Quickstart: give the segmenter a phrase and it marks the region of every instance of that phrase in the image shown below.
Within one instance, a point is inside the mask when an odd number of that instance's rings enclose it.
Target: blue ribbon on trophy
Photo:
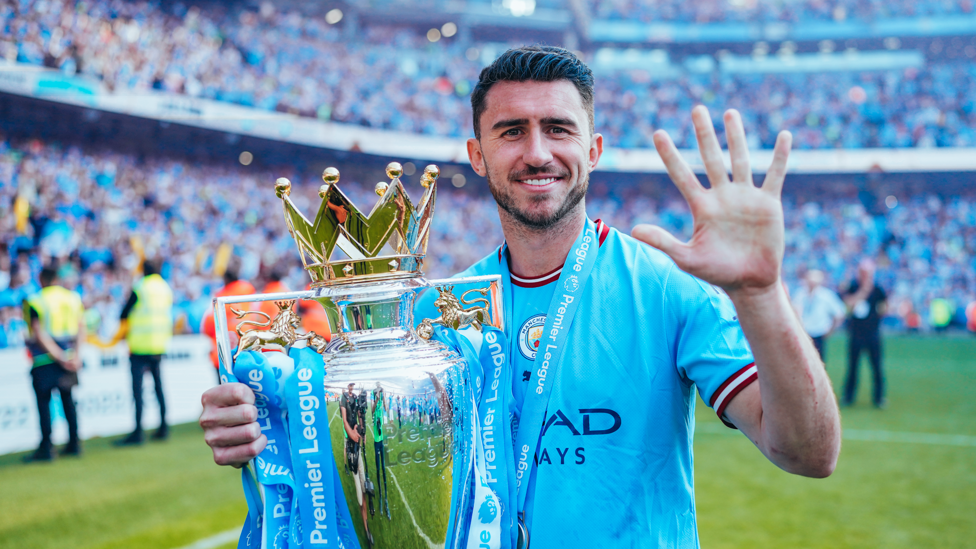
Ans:
[[[292,463],[295,476],[296,498],[300,519],[300,537],[291,539],[313,546],[325,543],[336,536],[337,525],[335,505],[331,496],[334,490],[334,480],[330,470],[334,463],[326,406],[324,383],[324,372],[321,356],[308,348],[299,349],[291,348],[288,355],[296,362],[294,372],[285,382],[285,397],[291,407],[288,412],[288,421]]]
[[[284,423],[283,403],[277,393],[277,383],[274,372],[262,353],[246,352],[239,356],[234,366],[235,376],[245,381],[255,394],[255,405],[258,411],[258,424],[268,440],[266,447],[255,460],[257,480],[264,488],[264,522],[262,529],[266,547],[280,547],[287,544],[291,526],[292,496],[294,485],[287,432]]]
[[[251,351],[241,353],[234,366],[234,377],[244,381],[254,391],[259,424],[269,443],[254,462],[254,472],[244,471],[243,478],[249,513],[238,545],[239,549],[262,546],[282,549],[317,546],[359,548],[348,509],[341,490],[329,433],[324,384],[324,369],[321,357],[310,348],[290,348],[287,359],[294,362],[294,369],[272,367],[263,353]],[[258,485],[263,488],[263,506]]]
[[[242,472],[249,513],[238,547],[285,548],[327,546],[355,549],[373,543],[371,523],[382,536],[377,546],[422,546],[442,543],[452,549],[514,549],[518,539],[518,496],[512,419],[515,415],[507,342],[503,326],[501,275],[453,279],[443,287],[422,277],[436,193],[437,166],[427,166],[422,177],[423,198],[412,203],[400,179],[403,167],[393,162],[385,170],[392,181],[374,187],[381,199],[368,214],[359,210],[338,187],[339,171],[327,168],[319,192],[322,201],[314,221],[304,216],[290,199],[291,182],[281,177],[274,186],[284,208],[285,223],[297,243],[303,265],[311,278],[311,291],[217,298],[214,307],[221,361],[221,382],[243,382],[254,390],[262,430],[269,444]],[[362,443],[361,471],[365,478],[354,499],[344,492],[336,454],[333,444],[326,402],[327,392],[358,386],[359,396],[350,403],[363,423],[364,394],[374,384],[397,393],[397,438]],[[376,457],[375,477],[383,476],[383,493],[389,503],[389,487],[399,491],[405,523],[387,513],[389,523],[364,520],[370,534],[357,535],[351,510],[375,495],[366,461],[370,445]],[[233,310],[239,320],[248,314],[263,315],[267,321],[245,320],[253,329],[244,333],[239,324],[240,348],[231,353],[225,306],[275,300],[278,314]],[[299,334],[300,319],[293,308],[295,299],[315,300],[325,308],[334,338],[329,340],[311,332]],[[415,325],[411,319],[416,297],[423,288],[438,288],[435,305],[441,316]],[[443,437],[443,456],[451,464],[449,481],[443,471],[434,437]],[[477,286],[455,297],[453,284]],[[373,393],[373,406],[383,406],[383,396]],[[408,407],[408,418],[401,418],[401,404]],[[270,347],[282,352],[260,353]]]
[[[503,332],[491,326],[483,326],[478,351],[466,335],[435,325],[433,338],[452,348],[466,360],[470,379],[468,384],[476,403],[475,414],[461,423],[463,431],[456,434],[458,440],[470,440],[455,457],[455,489],[449,533],[456,524],[468,525],[457,532],[461,537],[458,546],[471,548],[508,549],[514,547],[517,536],[517,526],[514,502],[514,469],[509,465],[515,462],[510,428],[511,398],[511,370],[508,366],[506,352],[508,345]],[[475,450],[473,457],[469,449]]]

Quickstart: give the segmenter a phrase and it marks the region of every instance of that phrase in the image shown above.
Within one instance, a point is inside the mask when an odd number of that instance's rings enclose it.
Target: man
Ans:
[[[525,47],[507,51],[483,71],[472,95],[475,135],[467,144],[473,170],[485,177],[498,205],[506,245],[462,274],[511,274],[505,297],[516,409],[534,400],[542,387],[533,345],[522,345],[523,329],[537,325],[554,297],[573,291],[580,308],[565,334],[568,350],[548,371],[551,393],[544,415],[519,421],[519,430],[541,428],[537,451],[528,459],[527,503],[519,510],[534,547],[698,547],[691,456],[695,388],[727,423],[740,429],[773,463],[787,471],[813,477],[827,477],[834,469],[840,445],[839,417],[828,378],[783,289],[780,277],[784,238],[781,192],[791,138],[786,131],[779,136],[763,188],[753,186],[742,120],[734,110],[724,116],[732,163],[731,182],[706,108],[697,106],[692,116],[711,189],[702,187],[665,132],[658,131],[653,139],[671,177],[689,203],[695,222],[693,240],[683,244],[660,228],[641,225],[632,234],[654,248],[586,218],[585,201],[589,173],[599,164],[604,139],[593,131],[593,80],[591,71],[571,53],[558,47]],[[203,423],[218,463],[239,464],[257,454],[266,442],[239,418],[252,416],[253,398],[239,385],[205,393]],[[564,268],[576,270],[581,238],[594,234],[592,275],[579,286],[554,287]]]
[[[255,294],[256,289],[252,284],[239,278],[240,259],[233,255],[229,260],[223,275],[224,285],[214,296],[219,297],[247,295]],[[216,342],[216,330],[213,312],[209,310],[202,320],[201,333],[209,335],[213,343],[210,355],[211,361],[217,373],[218,383],[220,378],[219,367],[219,359]],[[235,330],[241,320],[236,318],[230,311],[231,307],[243,311],[251,310],[253,304],[245,302],[226,307],[227,324],[232,346],[236,346],[238,336]]]
[[[81,341],[85,340],[84,310],[80,294],[55,284],[58,272],[54,266],[47,266],[40,271],[39,279],[42,289],[24,301],[24,315],[29,328],[27,348],[32,360],[31,374],[38,407],[42,440],[37,450],[27,457],[25,461],[51,461],[55,456],[51,438],[52,429],[51,406],[52,390],[58,389],[68,427],[69,441],[59,454],[79,456],[81,452],[76,408],[72,395],[72,388],[78,384],[78,371],[83,367],[79,351]]]
[[[160,412],[160,425],[151,437],[155,440],[165,440],[168,436],[168,425],[166,421],[166,407],[160,368],[162,357],[166,352],[172,338],[173,326],[172,304],[173,298],[170,287],[160,274],[160,266],[156,260],[146,260],[143,265],[143,277],[134,285],[120,316],[120,326],[117,338],[124,333],[129,347],[133,395],[135,406],[135,430],[126,437],[114,443],[119,446],[138,445],[143,443],[143,382],[146,371],[151,374]]]
[[[372,546],[372,540],[367,521],[367,499],[365,495],[366,480],[365,473],[365,453],[363,447],[365,443],[365,432],[364,417],[360,417],[365,410],[358,407],[359,400],[354,391],[355,384],[351,383],[347,387],[347,391],[342,393],[340,404],[340,409],[346,437],[346,447],[347,467],[352,474],[355,483],[357,499],[360,505],[363,524],[366,531],[366,535]]]
[[[805,330],[812,340],[822,361],[825,361],[825,341],[843,322],[846,316],[846,307],[836,293],[822,286],[825,274],[821,271],[812,268],[805,274],[803,286],[792,297],[793,306],[800,318]]]
[[[381,515],[385,502],[387,518],[390,516],[387,486],[384,442],[385,438],[384,427],[389,411],[382,386],[377,381],[377,386],[373,393],[373,401],[372,408],[374,443],[375,473],[376,482],[378,486],[382,474],[382,484],[377,494],[379,498]]]
[[[842,297],[850,313],[848,324],[849,341],[848,346],[848,366],[841,403],[844,407],[854,405],[857,391],[860,357],[863,352],[867,352],[873,375],[873,386],[872,401],[875,407],[882,409],[886,406],[885,381],[882,363],[882,354],[880,332],[880,322],[886,311],[886,292],[875,283],[876,264],[870,259],[864,259],[858,265],[856,278],[850,282]]]

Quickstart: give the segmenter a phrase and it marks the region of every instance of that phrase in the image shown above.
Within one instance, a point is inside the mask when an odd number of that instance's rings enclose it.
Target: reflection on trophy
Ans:
[[[474,437],[468,427],[476,410],[466,360],[432,336],[437,325],[453,329],[481,330],[483,325],[502,326],[500,277],[453,278],[448,284],[425,280],[422,270],[436,195],[437,166],[427,166],[422,177],[423,196],[415,206],[402,186],[400,164],[390,163],[386,172],[392,181],[375,185],[379,201],[366,216],[338,189],[339,171],[327,168],[318,194],[323,200],[314,221],[309,221],[290,200],[291,183],[285,178],[277,180],[274,190],[283,203],[285,218],[313,284],[309,291],[215,299],[219,353],[222,361],[222,379],[230,379],[242,353],[307,348],[319,354],[323,370],[328,430],[317,433],[318,443],[330,442],[342,501],[337,512],[341,523],[344,503],[356,540],[348,546],[404,548],[459,547],[467,532],[450,513],[473,496],[470,485]],[[241,334],[240,346],[233,352],[226,330],[225,306],[237,303],[277,301],[277,317],[249,320],[255,329]],[[330,318],[332,334],[297,333],[298,316],[291,304],[297,299],[318,301]],[[430,302],[429,317],[416,323],[413,310],[418,301]],[[303,498],[302,474],[293,474],[295,501]],[[308,535],[311,526],[302,514],[300,529],[292,528],[289,535]],[[285,397],[284,406],[288,415],[299,413],[298,404]],[[237,319],[260,313],[233,309]],[[275,495],[265,486],[260,490],[265,501]]]

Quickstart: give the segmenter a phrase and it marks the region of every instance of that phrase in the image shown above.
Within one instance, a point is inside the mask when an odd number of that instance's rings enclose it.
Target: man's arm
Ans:
[[[841,327],[847,315],[847,307],[838,295],[831,290],[828,290],[832,306],[832,324],[828,335]]]
[[[32,315],[31,320],[31,329],[36,338],[38,343],[51,358],[59,364],[64,365],[67,361],[67,354],[44,329],[39,319]]]
[[[699,145],[711,188],[705,190],[664,131],[657,131],[653,139],[672,180],[688,202],[695,221],[691,240],[685,244],[657,226],[641,225],[634,228],[633,236],[669,255],[681,269],[705,281],[723,288],[733,301],[742,329],[752,348],[759,380],[745,388],[729,403],[725,414],[773,463],[789,472],[821,478],[833,472],[840,447],[840,420],[832,388],[810,339],[805,333],[784,291],[780,276],[785,236],[781,195],[791,141],[789,132],[782,132],[777,138],[773,160],[761,189],[754,186],[745,135],[739,114],[731,109],[724,116],[732,167],[731,181],[706,107],[698,106],[692,114]]]
[[[788,472],[813,477],[826,477],[833,472],[839,450],[840,426],[834,395],[818,354],[790,308],[783,292],[776,287],[767,292],[756,292],[748,294],[731,294],[743,331],[750,343],[757,367],[758,381],[742,390],[729,404],[725,412],[726,417],[746,435],[771,462]]]
[[[84,317],[85,316],[81,315],[77,333],[75,337],[72,356],[67,359],[63,365],[66,369],[73,372],[77,372],[81,370],[83,366],[81,354],[81,344],[86,338],[86,327]]]
[[[887,294],[882,288],[877,287],[881,294],[881,298],[876,307],[879,315],[882,318],[886,316],[888,311],[888,307]]]
[[[842,299],[849,312],[860,302],[866,300],[872,289],[873,285],[867,285],[859,280],[857,289],[852,291],[850,284],[845,291]]]

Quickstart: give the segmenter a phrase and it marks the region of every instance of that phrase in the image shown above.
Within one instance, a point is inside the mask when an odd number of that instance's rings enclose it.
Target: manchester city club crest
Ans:
[[[543,334],[544,325],[546,320],[546,314],[538,314],[531,317],[524,322],[520,328],[518,337],[519,349],[522,355],[529,360],[534,360]]]
[[[566,279],[564,283],[564,287],[566,291],[572,293],[578,290],[579,286],[579,281],[577,275],[571,275]]]

